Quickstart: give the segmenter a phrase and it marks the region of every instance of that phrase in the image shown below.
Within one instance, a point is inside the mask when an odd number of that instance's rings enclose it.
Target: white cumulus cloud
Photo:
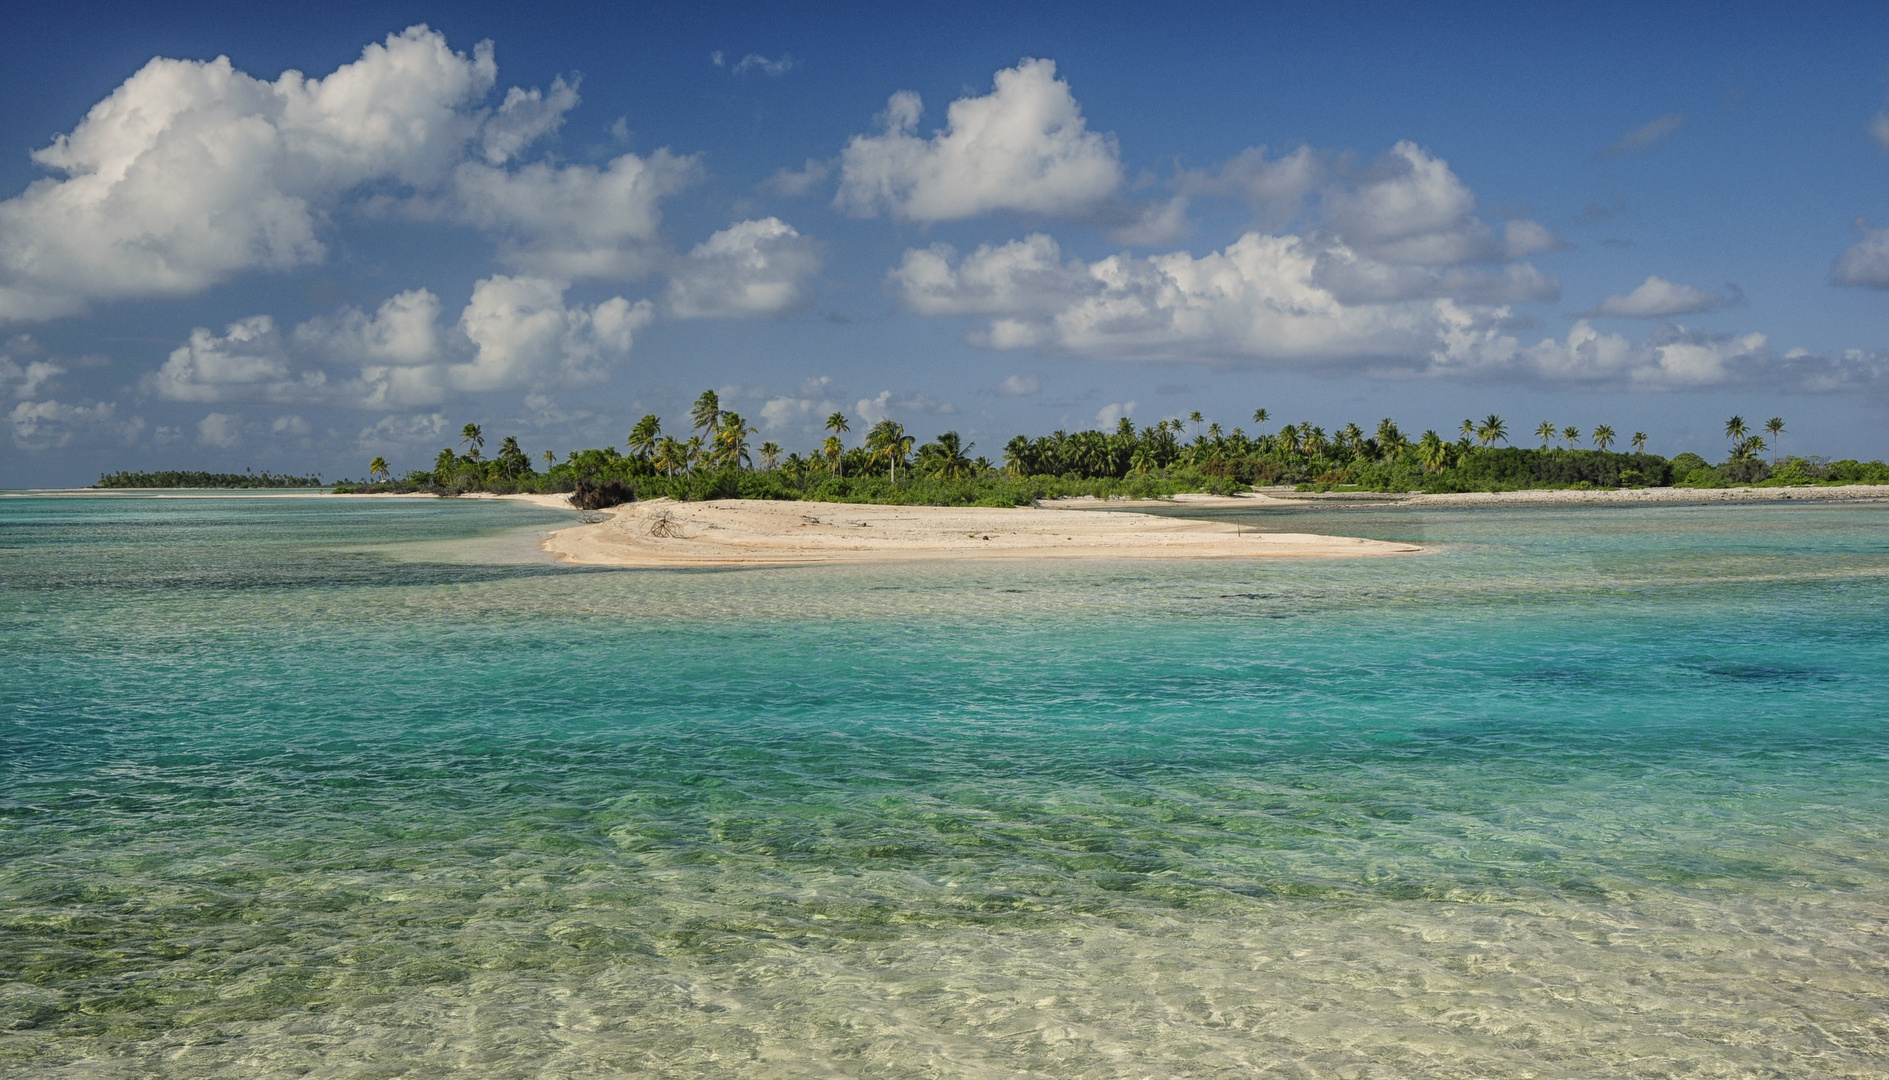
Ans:
[[[666,255],[660,240],[660,201],[692,183],[701,174],[697,160],[659,150],[647,157],[625,153],[601,168],[581,165],[557,166],[540,162],[509,170],[471,161],[459,167],[454,179],[458,218],[500,238],[500,258],[517,269],[564,278],[638,279],[658,267]]]
[[[1672,282],[1652,274],[1640,285],[1628,293],[1611,295],[1601,302],[1590,314],[1604,317],[1657,318],[1709,311],[1725,303],[1727,298],[1724,294],[1681,283]]]
[[[1759,333],[1713,335],[1666,324],[1640,342],[1616,333],[1602,334],[1584,320],[1577,321],[1563,340],[1545,339],[1525,347],[1484,314],[1452,309],[1445,312],[1446,329],[1440,347],[1431,355],[1437,373],[1495,373],[1565,382],[1609,383],[1649,389],[1677,388],[1762,380],[1773,359],[1766,335]]]
[[[837,207],[863,217],[885,212],[906,220],[931,222],[961,219],[1000,210],[1063,215],[1088,213],[1112,195],[1122,183],[1122,169],[1114,137],[1089,131],[1080,108],[1052,60],[1026,59],[1016,67],[997,72],[991,94],[958,99],[949,106],[945,128],[924,139],[915,133],[923,106],[917,93],[901,92],[890,98],[881,134],[855,136],[842,152]]]
[[[17,362],[10,355],[0,355],[0,391],[20,399],[35,397],[45,384],[67,373],[67,368],[51,361],[31,360],[24,363]]]
[[[197,423],[197,441],[202,445],[223,448],[233,447],[241,441],[243,424],[239,416],[217,412],[210,412]]]
[[[715,233],[670,267],[668,310],[678,318],[763,316],[794,310],[806,302],[812,277],[819,271],[820,259],[811,242],[779,218],[742,221]]]
[[[1205,360],[1318,370],[1618,386],[1634,390],[1726,385],[1781,386],[1808,392],[1889,385],[1889,363],[1876,356],[1815,357],[1805,354],[1776,355],[1763,333],[1711,334],[1662,322],[1643,340],[1599,332],[1583,319],[1563,339],[1547,338],[1526,345],[1517,334],[1534,320],[1518,319],[1507,304],[1466,302],[1446,295],[1427,299],[1348,300],[1323,284],[1320,252],[1305,238],[1249,232],[1227,248],[1198,257],[1182,251],[1140,259],[1123,254],[1091,262],[1066,257],[1054,240],[1040,234],[960,255],[946,244],[909,252],[889,276],[909,307],[923,314],[984,315],[989,321],[969,339],[991,349],[1033,348],[1105,359]],[[882,415],[890,399],[884,394],[870,403]]]
[[[803,380],[793,393],[769,398],[764,401],[760,413],[764,426],[771,430],[777,430],[799,424],[804,426],[810,421],[821,421],[842,407],[829,395],[830,377],[821,376]]]
[[[336,404],[375,409],[437,404],[452,394],[596,382],[632,350],[635,335],[655,317],[652,303],[615,297],[593,305],[565,303],[568,282],[550,278],[496,275],[479,281],[455,323],[445,324],[439,299],[426,289],[410,290],[388,299],[371,315],[353,307],[303,323],[285,336],[267,314],[230,323],[221,334],[198,327],[146,384],[169,399],[208,402],[255,400]]]
[[[782,168],[760,185],[766,190],[786,197],[798,197],[806,195],[816,186],[825,181],[832,171],[831,163],[809,158],[800,170]]]
[[[1867,220],[1859,219],[1854,225],[1862,237],[1846,249],[1835,262],[1830,273],[1830,280],[1834,284],[1875,288],[1889,288],[1889,228],[1873,228]]]
[[[995,316],[976,340],[997,349],[1037,345],[1090,355],[1146,358],[1241,357],[1280,363],[1342,357],[1405,355],[1423,342],[1432,318],[1424,304],[1346,305],[1315,280],[1319,255],[1298,237],[1277,237],[1251,232],[1223,250],[1197,258],[1184,251],[1142,258],[1120,255],[1090,263],[1066,257],[1052,238],[1039,234],[998,246],[986,245],[960,259],[947,244],[909,252],[892,276],[909,306],[923,314],[981,314]]]
[[[48,399],[44,401],[19,401],[7,416],[13,443],[20,449],[34,451],[60,448],[68,445],[79,435],[109,434],[130,442],[144,429],[144,421],[136,416],[123,422],[117,419],[116,406],[110,402],[76,405]]]
[[[288,355],[283,339],[271,315],[255,315],[229,324],[221,335],[201,326],[193,330],[185,344],[172,351],[163,365],[146,383],[161,396],[172,400],[210,402],[235,398],[253,398],[272,401],[299,401],[316,399],[326,393],[326,372],[311,368],[297,370]]]
[[[1304,211],[1307,198],[1327,186],[1340,170],[1340,162],[1305,145],[1282,157],[1268,158],[1266,146],[1249,148],[1224,164],[1216,175],[1201,171],[1186,172],[1177,177],[1176,186],[1182,194],[1228,196],[1240,199],[1268,226],[1282,225]]]
[[[564,282],[541,278],[510,278],[500,275],[479,282],[460,318],[459,328],[474,345],[474,355],[468,363],[448,365],[447,378],[455,388],[468,391],[500,389],[540,383],[583,383],[601,380],[611,362],[629,355],[635,334],[653,319],[653,306],[646,300],[632,304],[620,296],[593,306],[565,305],[562,298],[568,286]]]
[[[357,438],[357,446],[364,450],[405,447],[417,442],[430,442],[446,435],[449,427],[448,418],[443,412],[383,416],[372,425],[362,429]]]
[[[360,59],[318,79],[291,70],[270,83],[236,70],[226,56],[208,62],[155,58],[92,109],[74,130],[32,155],[38,164],[59,175],[34,181],[21,195],[0,203],[0,318],[36,318],[78,311],[89,298],[185,295],[248,269],[280,270],[317,261],[325,255],[318,224],[342,195],[374,181],[425,188],[444,179],[481,123],[469,109],[491,86],[497,74],[489,45],[468,56],[450,49],[441,35],[417,26],[364,49]]]
[[[190,295],[247,271],[282,271],[319,262],[327,256],[323,233],[330,218],[347,211],[395,212],[471,225],[496,240],[500,259],[515,270],[547,277],[634,279],[657,269],[669,256],[661,240],[659,203],[700,176],[696,159],[659,150],[645,156],[624,154],[600,166],[521,161],[530,146],[556,131],[579,101],[576,83],[557,78],[548,90],[511,88],[495,108],[483,105],[498,76],[490,42],[465,55],[423,25],[366,47],[358,60],[317,79],[292,70],[269,82],[237,70],[226,56],[209,61],[154,59],[95,106],[74,129],[32,155],[50,173],[0,205],[0,321],[47,318],[78,312],[92,299]]]
[[[481,140],[483,157],[487,164],[497,166],[517,157],[526,147],[561,127],[565,115],[580,102],[576,85],[557,78],[548,93],[537,89],[510,88],[501,104],[486,120],[483,126]]]
[[[1442,159],[1434,157],[1412,142],[1401,141],[1369,170],[1349,182],[1326,188],[1322,200],[1324,217],[1345,243],[1361,254],[1389,264],[1437,266],[1516,259],[1561,245],[1546,227],[1528,220],[1509,221],[1499,236],[1475,215],[1476,197]]]

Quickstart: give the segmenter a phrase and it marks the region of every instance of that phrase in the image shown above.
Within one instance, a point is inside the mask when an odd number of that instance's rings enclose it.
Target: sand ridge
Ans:
[[[1239,523],[1165,517],[1117,510],[911,506],[748,500],[720,500],[682,503],[659,498],[596,512],[597,520],[551,533],[541,547],[562,561],[574,564],[654,567],[798,565],[832,563],[973,559],[1312,558],[1379,556],[1419,552],[1419,546],[1370,539],[1261,531]]]

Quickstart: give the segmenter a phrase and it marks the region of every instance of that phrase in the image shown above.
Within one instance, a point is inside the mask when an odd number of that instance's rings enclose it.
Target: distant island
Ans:
[[[1208,421],[1199,412],[1141,427],[1125,416],[1112,429],[1014,436],[994,463],[950,430],[921,445],[896,421],[882,418],[849,447],[852,420],[837,411],[826,419],[824,443],[812,454],[786,453],[774,441],[753,442],[756,430],[707,390],[694,402],[687,437],[665,433],[660,416],[646,415],[633,426],[622,445],[532,456],[510,435],[486,458],[484,430],[474,422],[462,427],[458,447],[443,447],[429,467],[396,476],[384,457],[371,460],[367,480],[336,482],[335,493],[570,494],[573,505],[588,509],[662,497],[688,502],[716,499],[753,499],[939,506],[1022,506],[1053,497],[1160,498],[1192,493],[1230,495],[1258,487],[1290,486],[1299,491],[1454,494],[1503,491],[1889,484],[1889,464],[1791,455],[1780,458],[1775,444],[1787,433],[1781,417],[1763,423],[1768,440],[1735,415],[1725,425],[1728,455],[1716,464],[1691,451],[1668,458],[1648,452],[1646,432],[1622,436],[1606,424],[1588,431],[1544,421],[1532,432],[1540,447],[1511,446],[1509,426],[1499,415],[1464,421],[1452,439],[1428,429],[1413,440],[1389,417],[1368,432],[1353,422],[1330,431],[1310,423],[1288,423],[1270,432],[1268,409],[1253,412],[1254,433]],[[169,471],[102,475],[97,488],[321,488],[319,476]]]
[[[1331,431],[1309,423],[1288,423],[1268,433],[1268,410],[1253,413],[1256,434],[1205,420],[1200,413],[1143,427],[1124,417],[1113,429],[1012,437],[994,463],[950,430],[919,446],[897,421],[879,420],[856,446],[846,444],[852,421],[839,412],[827,417],[825,442],[813,455],[787,454],[772,440],[754,444],[755,429],[708,390],[693,405],[687,438],[665,434],[661,417],[646,415],[630,430],[623,446],[540,454],[542,472],[514,436],[506,436],[488,459],[481,425],[465,424],[457,448],[443,447],[430,467],[395,477],[383,457],[371,461],[368,480],[337,483],[336,493],[568,493],[581,509],[661,497],[690,502],[731,498],[944,506],[1023,506],[1048,497],[1158,498],[1187,493],[1233,494],[1258,486],[1291,486],[1301,491],[1420,492],[1437,494],[1552,489],[1889,484],[1889,464],[1776,455],[1775,443],[1786,431],[1777,417],[1764,424],[1770,443],[1735,416],[1726,424],[1729,456],[1715,465],[1694,452],[1667,458],[1648,452],[1643,431],[1623,438],[1606,424],[1589,432],[1544,421],[1534,432],[1541,447],[1511,447],[1508,425],[1499,415],[1464,422],[1452,440],[1429,429],[1413,440],[1389,417],[1368,432],[1353,422]],[[1611,449],[1624,440],[1632,452]]]
[[[151,472],[119,472],[102,475],[93,488],[110,489],[241,489],[320,488],[324,484],[318,475],[302,476],[277,475],[269,473],[214,473],[202,471],[172,471]]]

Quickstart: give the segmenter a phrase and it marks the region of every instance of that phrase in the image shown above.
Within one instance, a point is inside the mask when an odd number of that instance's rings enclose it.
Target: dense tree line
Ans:
[[[1499,416],[1464,421],[1451,439],[1429,429],[1412,438],[1389,417],[1367,430],[1354,422],[1332,428],[1291,422],[1270,433],[1267,409],[1253,413],[1254,433],[1208,421],[1198,412],[1140,427],[1125,417],[1111,430],[1059,431],[1035,438],[1019,435],[1005,443],[995,463],[951,430],[921,444],[897,422],[882,418],[850,447],[851,421],[839,412],[827,417],[824,441],[811,454],[786,453],[773,441],[754,442],[756,430],[709,391],[695,401],[686,432],[667,432],[655,414],[638,419],[621,445],[541,455],[543,468],[509,435],[489,459],[481,426],[466,424],[457,447],[443,447],[428,470],[415,470],[396,481],[383,458],[373,459],[369,485],[343,485],[347,490],[506,491],[573,491],[584,483],[588,498],[762,498],[903,503],[1014,505],[1061,494],[1148,497],[1195,491],[1230,493],[1252,486],[1287,485],[1313,490],[1462,492],[1566,487],[1701,486],[1758,482],[1855,482],[1889,474],[1882,465],[1776,458],[1775,442],[1785,431],[1781,418],[1765,424],[1773,443],[1747,430],[1740,417],[1727,422],[1730,456],[1716,467],[1689,453],[1670,460],[1647,451],[1644,431],[1626,438],[1630,451],[1613,450],[1622,437],[1606,424],[1586,432],[1544,420],[1535,430],[1541,447],[1510,447],[1508,424]]]
[[[135,472],[122,471],[102,475],[94,488],[127,489],[194,488],[217,489],[306,488],[324,486],[318,475],[300,476],[276,475],[268,472],[218,473],[199,471],[177,471]]]

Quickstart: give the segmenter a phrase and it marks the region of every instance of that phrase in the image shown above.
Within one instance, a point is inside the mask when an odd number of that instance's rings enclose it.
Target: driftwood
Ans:
[[[686,538],[686,534],[682,532],[681,524],[674,519],[666,509],[651,524],[649,530],[649,536],[664,538]]]

